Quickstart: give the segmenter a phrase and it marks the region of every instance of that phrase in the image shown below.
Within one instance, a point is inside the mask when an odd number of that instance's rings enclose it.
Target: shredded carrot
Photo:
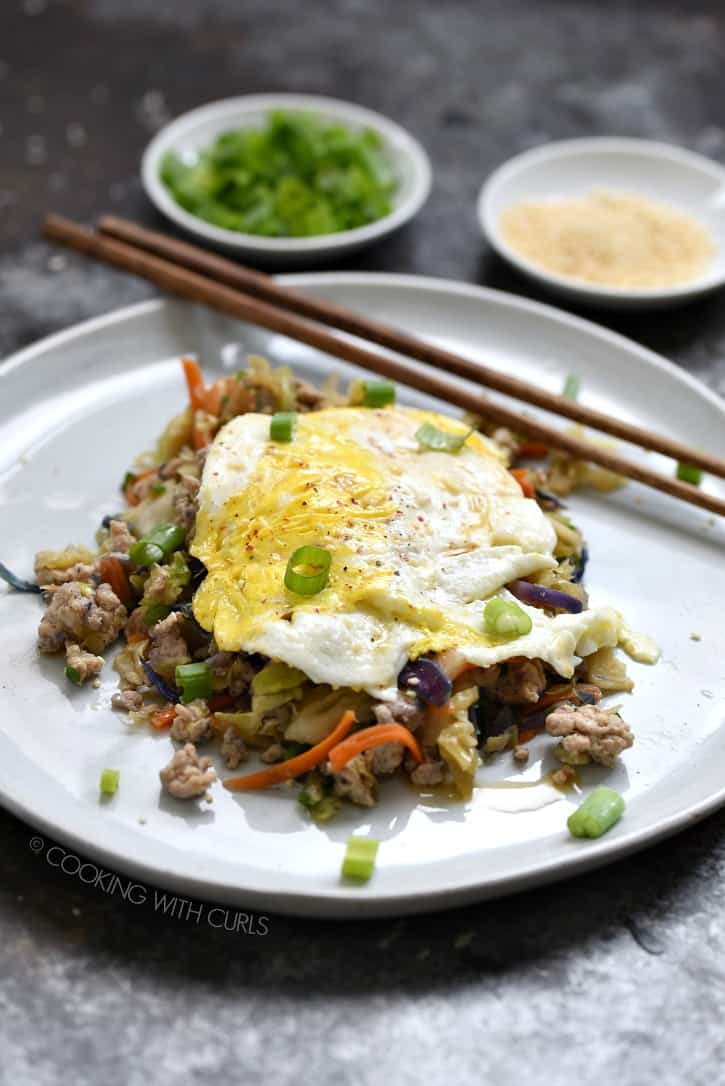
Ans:
[[[532,727],[523,730],[519,732],[518,739],[519,745],[524,744],[530,741],[538,735],[541,729]]]
[[[221,407],[221,401],[226,391],[227,385],[227,380],[222,378],[206,390],[204,397],[204,407],[207,412],[218,417]]]
[[[320,742],[301,754],[256,773],[241,777],[231,778],[224,781],[224,787],[232,791],[254,790],[267,788],[312,770],[326,758],[333,747],[340,743],[350,730],[355,722],[355,714],[349,709],[343,715],[332,733]]]
[[[222,711],[232,705],[236,699],[230,693],[220,693],[214,695],[209,699],[208,704],[210,711],[212,712]]]
[[[104,556],[99,563],[99,574],[101,581],[109,584],[117,597],[126,608],[130,610],[135,606],[135,598],[125,569],[119,559],[112,556]]]
[[[330,750],[329,757],[330,763],[334,771],[338,772],[356,755],[366,750],[388,742],[399,742],[404,744],[410,751],[418,763],[422,762],[423,758],[419,745],[409,730],[400,724],[394,723],[372,725],[353,734]]]
[[[534,441],[528,441],[518,448],[518,456],[533,459],[542,459],[547,457],[549,453],[549,447],[543,443]]]
[[[528,468],[516,468],[511,470],[511,474],[519,484],[525,497],[530,498],[536,498],[535,490],[530,480]]]
[[[148,640],[148,633],[137,633],[126,634],[126,640],[128,644],[137,643]]]
[[[191,405],[193,410],[205,409],[205,401],[206,391],[202,371],[197,361],[184,356],[182,363]]]
[[[140,500],[133,490],[134,484],[157,473],[159,468],[153,467],[142,472],[134,476],[128,480],[124,488],[124,495],[129,505],[134,506],[139,504]]]
[[[163,730],[172,726],[175,715],[175,705],[168,705],[154,711],[150,719],[152,727],[157,730]]]

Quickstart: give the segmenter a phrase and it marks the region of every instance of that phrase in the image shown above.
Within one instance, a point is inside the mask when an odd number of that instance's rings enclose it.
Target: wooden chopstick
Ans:
[[[609,415],[463,356],[456,354],[344,307],[281,285],[270,276],[207,251],[199,247],[115,216],[103,216],[97,227],[103,233],[155,254],[219,282],[302,316],[343,331],[479,384],[648,449],[701,468],[714,475],[725,478],[725,459],[688,446],[684,443]]]
[[[325,327],[203,276],[130,244],[98,234],[58,215],[49,215],[44,226],[45,236],[102,261],[144,278],[168,292],[286,336],[450,403],[502,425],[524,432],[533,439],[591,462],[714,513],[725,515],[725,501],[673,477],[666,476],[624,458],[612,451],[574,437],[521,412],[484,396],[479,392],[450,380],[430,369],[378,353],[335,334]]]

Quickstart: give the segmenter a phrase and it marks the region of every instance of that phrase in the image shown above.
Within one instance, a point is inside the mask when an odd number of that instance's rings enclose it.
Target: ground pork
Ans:
[[[360,754],[351,759],[340,772],[331,774],[334,782],[334,791],[336,795],[350,799],[354,803],[362,806],[371,807],[375,805],[377,797],[376,781],[365,760],[364,756]],[[330,773],[329,763],[327,763],[326,772]]]
[[[576,706],[566,703],[549,714],[546,719],[546,730],[548,734],[562,738],[556,752],[561,761],[571,764],[585,764],[592,760],[608,767],[612,767],[617,756],[624,750],[632,746],[634,738],[629,727],[618,715],[606,712],[597,706],[587,705]]]
[[[260,757],[263,762],[267,764],[274,764],[282,761],[284,754],[284,749],[279,743],[274,743],[260,754]]]
[[[126,610],[108,584],[102,584],[94,589],[88,584],[73,582],[57,586],[50,586],[47,591],[48,605],[38,628],[38,643],[41,651],[47,653],[57,652],[65,646],[66,640],[72,640],[83,648],[98,652],[115,640],[125,625],[127,614]]]
[[[177,704],[175,708],[175,714],[170,733],[172,739],[184,743],[199,743],[209,739],[211,732],[211,716],[207,702],[202,699],[197,699],[185,705]]]
[[[402,762],[405,748],[402,743],[388,742],[366,750],[363,755],[368,768],[375,776],[392,774],[398,769]]]
[[[37,583],[42,586],[59,585],[71,582],[88,583],[92,581],[95,565],[86,563],[77,563],[66,569],[52,569],[41,566],[36,561],[35,572]]]
[[[445,772],[445,762],[438,760],[426,761],[418,765],[411,771],[410,776],[411,782],[418,787],[434,786],[442,782]]]
[[[518,705],[522,704],[535,703],[539,698],[546,686],[546,678],[541,660],[533,660],[523,659],[519,662],[512,662],[508,663],[505,673],[497,682],[495,690],[495,695],[497,699],[506,704]]]
[[[119,555],[128,555],[130,548],[136,540],[125,521],[118,519],[112,519],[109,523],[108,529],[109,534],[102,547],[103,553],[113,553]]]
[[[78,676],[76,681],[80,684],[97,677],[102,670],[104,662],[103,657],[87,652],[74,642],[68,641],[65,646],[67,667],[72,669]]]
[[[225,730],[221,746],[221,753],[227,768],[233,770],[248,759],[249,755],[243,739],[238,729],[231,725]]]
[[[313,385],[304,380],[299,378],[295,378],[295,388],[296,406],[305,409],[313,409],[319,407],[324,401],[324,393]]]
[[[111,702],[113,708],[129,712],[141,710],[143,703],[143,697],[138,691],[131,689],[125,689],[112,695]]]
[[[198,499],[199,481],[189,476],[183,476],[173,496],[174,522],[184,529],[189,536],[193,533],[198,509]]]
[[[512,755],[514,760],[520,763],[526,763],[529,758],[529,749],[524,745],[516,745],[513,750]]]
[[[159,775],[164,790],[170,795],[180,799],[193,798],[204,794],[217,778],[209,758],[201,757],[192,743],[186,743],[182,749],[176,751],[169,763],[161,770]]]
[[[387,723],[396,722],[404,725],[412,732],[418,728],[423,720],[423,712],[420,705],[415,697],[407,698],[401,693],[392,701],[381,702],[373,707],[373,712],[378,723]]]
[[[151,641],[149,656],[149,664],[158,672],[165,677],[169,677],[174,673],[176,666],[189,663],[191,659],[186,642],[181,632],[181,628],[184,622],[183,616],[178,612],[173,612],[149,630]]]

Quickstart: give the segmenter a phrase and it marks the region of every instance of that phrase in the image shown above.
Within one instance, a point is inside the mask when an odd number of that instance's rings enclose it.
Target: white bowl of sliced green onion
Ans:
[[[363,107],[324,97],[292,94],[265,94],[228,99],[202,106],[174,120],[157,134],[144,153],[141,172],[145,191],[158,210],[183,229],[211,245],[266,266],[300,267],[343,257],[388,235],[413,218],[426,200],[431,186],[431,165],[421,145],[398,124]]]

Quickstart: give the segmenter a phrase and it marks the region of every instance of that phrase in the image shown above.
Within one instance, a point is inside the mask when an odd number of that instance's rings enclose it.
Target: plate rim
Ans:
[[[161,885],[193,894],[199,899],[235,903],[243,901],[260,910],[288,915],[345,918],[402,915],[436,911],[514,893],[539,884],[551,883],[613,862],[692,825],[725,804],[725,782],[722,788],[649,825],[580,847],[568,857],[552,857],[513,875],[504,873],[482,884],[480,874],[432,891],[394,891],[363,893],[352,899],[348,889],[341,885],[325,886],[314,892],[239,886],[223,881],[223,876],[203,879],[165,867],[162,862],[141,860],[114,847],[87,841],[78,831],[58,825],[32,809],[28,802],[1,791],[0,805],[31,826],[39,828],[52,838],[102,862],[114,869],[141,877],[151,886]],[[439,278],[371,272],[307,272],[279,276],[281,282],[307,288],[341,285],[397,286],[414,290],[425,289],[476,298],[538,316],[575,329],[636,355],[691,389],[725,417],[725,402],[708,387],[664,357],[625,336],[550,305],[483,286]],[[94,317],[42,338],[10,355],[0,366],[0,379],[58,346],[110,326],[163,310],[170,304],[165,298],[153,298]]]

